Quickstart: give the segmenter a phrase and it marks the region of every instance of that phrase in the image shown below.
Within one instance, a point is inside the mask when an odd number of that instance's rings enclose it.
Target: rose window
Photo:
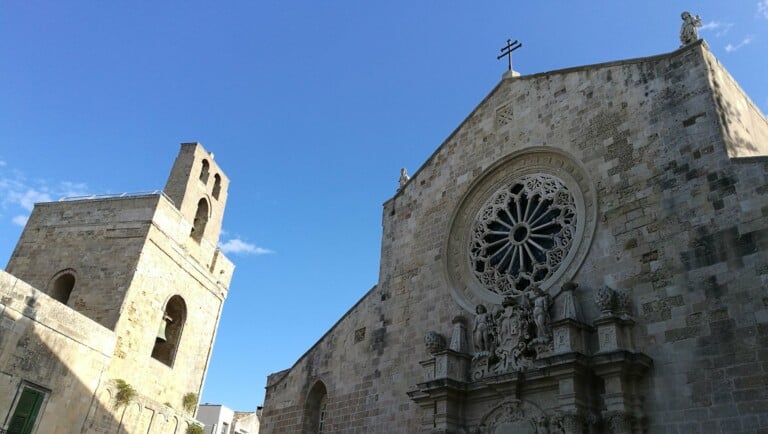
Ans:
[[[500,295],[517,295],[552,276],[560,266],[571,247],[577,224],[576,205],[573,196],[561,180],[549,174],[525,175],[493,194],[480,209],[470,235],[469,257],[471,270],[485,289]]]

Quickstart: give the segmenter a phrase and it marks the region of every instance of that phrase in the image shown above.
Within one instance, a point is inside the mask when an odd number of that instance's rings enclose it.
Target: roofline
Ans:
[[[435,150],[413,174],[407,183],[397,190],[395,194],[382,204],[385,205],[399,196],[405,189],[410,182],[417,177],[420,172],[433,160],[446,143],[450,141],[474,115],[477,111],[498,89],[506,80],[514,80],[516,81],[537,79],[544,76],[559,74],[565,74],[577,71],[586,70],[592,70],[607,67],[629,64],[641,63],[673,57],[674,57],[685,51],[701,46],[708,50],[708,46],[702,38],[695,42],[682,46],[671,52],[655,55],[622,60],[605,62],[580,66],[564,68],[527,75],[513,76],[505,74],[492,90],[487,94],[452,132],[440,144]]]

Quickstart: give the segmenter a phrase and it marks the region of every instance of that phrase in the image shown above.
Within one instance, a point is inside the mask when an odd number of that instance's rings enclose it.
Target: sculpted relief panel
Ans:
[[[475,349],[471,364],[471,379],[477,380],[487,376],[497,375],[520,370],[531,366],[536,358],[552,350],[552,331],[549,325],[550,321],[549,310],[552,304],[552,296],[535,286],[531,292],[518,298],[509,296],[504,299],[502,309],[496,308],[489,313],[484,305],[478,305],[472,331]]]

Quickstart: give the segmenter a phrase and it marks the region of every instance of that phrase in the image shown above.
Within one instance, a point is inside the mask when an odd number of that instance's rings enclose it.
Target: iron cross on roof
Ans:
[[[522,47],[522,43],[518,42],[518,40],[512,41],[509,39],[507,39],[507,45],[499,50],[503,53],[497,56],[497,60],[501,59],[502,57],[507,56],[508,58],[508,70],[511,71],[512,67],[511,58],[512,52],[521,47]]]

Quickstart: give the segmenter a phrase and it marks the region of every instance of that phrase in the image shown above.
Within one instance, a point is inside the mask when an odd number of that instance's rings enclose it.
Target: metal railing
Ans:
[[[152,190],[154,191],[134,192],[128,192],[113,194],[96,194],[92,195],[70,196],[64,197],[59,199],[59,202],[105,199],[137,197],[145,196],[162,195],[173,204],[173,200],[169,197],[161,190]]]

